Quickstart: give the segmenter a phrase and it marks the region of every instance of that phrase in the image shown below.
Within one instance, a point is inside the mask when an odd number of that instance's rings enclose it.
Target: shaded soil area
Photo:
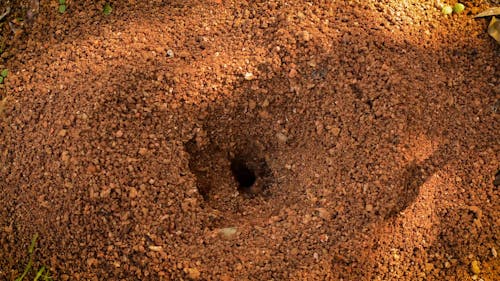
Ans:
[[[112,14],[102,14],[103,1],[68,1],[66,14],[57,13],[57,1],[42,2],[33,15],[20,25],[16,35],[2,27],[9,44],[2,58],[10,72],[1,93],[0,144],[0,279],[14,280],[23,271],[31,238],[39,234],[34,267],[47,266],[56,280],[496,280],[500,274],[499,243],[500,205],[498,184],[494,183],[499,164],[500,46],[486,34],[487,19],[472,19],[474,14],[499,2],[495,1],[465,1],[466,12],[444,17],[433,1],[214,1],[111,1]],[[34,1],[20,1],[29,7]]]

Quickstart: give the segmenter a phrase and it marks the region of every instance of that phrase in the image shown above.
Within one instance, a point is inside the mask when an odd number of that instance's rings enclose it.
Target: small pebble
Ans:
[[[289,138],[285,135],[281,133],[277,133],[276,136],[278,140],[279,141],[283,143],[286,143],[288,139]]]
[[[194,268],[184,268],[184,272],[188,275],[188,278],[192,280],[196,280],[200,279],[201,275],[200,271],[198,269]]]
[[[145,148],[140,148],[139,150],[139,154],[143,156],[147,154],[148,150]]]
[[[62,137],[66,136],[67,132],[67,130],[63,129],[61,129],[58,134],[58,136]]]
[[[311,36],[309,32],[305,30],[302,31],[297,33],[298,36],[302,41],[307,42],[311,40]]]
[[[170,50],[167,50],[166,54],[169,58],[173,58],[174,57],[174,53],[173,50],[169,49]]]
[[[475,274],[479,274],[480,272],[479,261],[475,260],[471,262],[471,271]]]
[[[131,187],[129,193],[129,198],[131,198],[132,199],[137,197],[138,193],[137,189],[133,187]]]
[[[329,211],[327,209],[323,208],[317,208],[318,216],[323,219],[326,220],[330,219],[331,215]]]
[[[229,239],[233,238],[237,231],[237,228],[233,227],[226,227],[228,228],[223,228],[219,230],[219,234],[224,238]]]
[[[330,131],[335,137],[336,135],[336,137],[340,135],[340,130],[341,132],[340,128],[336,127],[332,127],[331,126]]]
[[[61,155],[61,160],[65,163],[67,163],[68,162],[70,158],[69,156],[69,152],[67,151],[63,151]]]
[[[371,212],[373,209],[373,205],[369,204],[368,203],[365,207],[365,209],[367,212]]]
[[[425,266],[425,272],[429,273],[434,267],[435,266],[431,263],[426,263]]]
[[[244,74],[244,79],[247,80],[253,80],[254,78],[254,77],[253,73],[249,72],[248,72]]]
[[[493,246],[491,249],[491,252],[494,258],[495,256],[495,259],[498,255],[496,250]]]
[[[162,251],[162,247],[161,246],[151,245],[148,247],[151,251],[159,252]]]
[[[256,107],[256,102],[253,100],[249,100],[248,104],[249,108],[249,110],[254,110]]]

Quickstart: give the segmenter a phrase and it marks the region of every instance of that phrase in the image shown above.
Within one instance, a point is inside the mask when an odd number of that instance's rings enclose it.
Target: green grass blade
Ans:
[[[52,277],[50,277],[50,275],[49,270],[46,270],[44,275],[43,277],[43,281],[53,281]]]
[[[37,273],[34,279],[32,280],[34,281],[38,281],[38,280],[42,275],[45,269],[45,268],[43,265],[42,267]]]
[[[30,245],[28,250],[29,252],[29,260],[27,265],[22,275],[16,279],[14,280],[17,281],[22,281],[30,271],[32,266],[33,261],[34,251],[36,245],[36,241],[38,237],[38,233],[36,233],[33,237]]]
[[[29,248],[29,252],[31,255],[34,251],[36,245],[36,241],[38,237],[38,233],[36,233],[33,237]]]
[[[31,257],[22,275],[15,280],[16,281],[22,281],[30,271],[32,266],[32,262]]]

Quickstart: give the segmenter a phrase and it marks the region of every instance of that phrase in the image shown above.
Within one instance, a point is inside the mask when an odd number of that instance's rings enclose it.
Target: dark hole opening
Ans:
[[[238,183],[239,187],[238,189],[241,193],[241,191],[248,192],[255,182],[256,181],[256,177],[255,173],[252,169],[248,167],[246,163],[241,159],[236,158],[236,159],[231,160],[231,164],[230,166],[232,173],[234,177]]]

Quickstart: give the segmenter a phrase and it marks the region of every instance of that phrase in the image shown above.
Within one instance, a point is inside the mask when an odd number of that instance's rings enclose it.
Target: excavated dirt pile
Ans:
[[[499,3],[495,1],[465,1],[465,13],[444,16],[433,1],[231,1],[139,1],[111,1],[112,14],[103,15],[104,1],[67,1],[67,12],[59,14],[57,1],[41,1],[38,10],[12,34],[3,26],[4,37],[11,43],[1,58],[10,72],[3,86],[0,119],[0,279],[9,281],[21,275],[28,260],[28,248],[35,233],[39,236],[34,255],[34,268],[48,267],[55,280],[496,280],[500,274],[499,243],[500,205],[497,173],[499,169],[500,46],[486,33],[488,19],[473,19],[474,14]]]

